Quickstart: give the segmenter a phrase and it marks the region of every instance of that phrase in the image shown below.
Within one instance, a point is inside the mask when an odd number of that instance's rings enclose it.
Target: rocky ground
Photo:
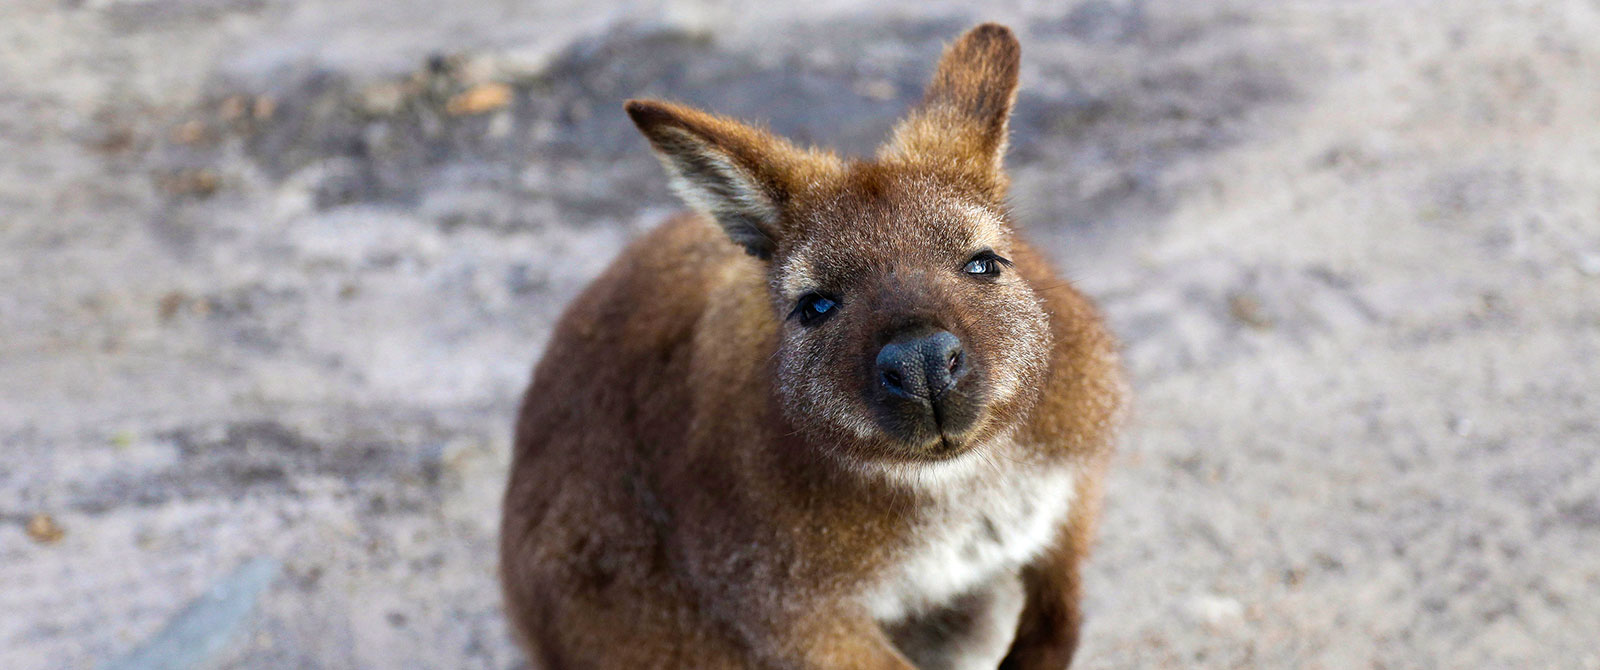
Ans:
[[[1124,341],[1139,400],[1110,485],[1101,545],[1092,566],[1082,667],[1600,668],[1600,210],[1600,6],[1593,2],[1427,2],[1092,0],[972,8],[955,2],[813,3],[776,10],[711,2],[214,0],[11,0],[0,7],[0,613],[0,668],[204,667],[519,668],[496,607],[494,530],[514,402],[560,308],[628,238],[677,207],[618,103],[628,96],[669,96],[758,120],[792,136],[865,153],[918,93],[941,43],[980,19],[1010,22],[1024,41],[1024,87],[1014,123],[1015,200],[1024,225],[1105,308]]]

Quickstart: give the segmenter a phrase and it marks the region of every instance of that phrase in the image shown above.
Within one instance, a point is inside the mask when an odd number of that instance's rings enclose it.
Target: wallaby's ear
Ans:
[[[1017,91],[1021,47],[1009,28],[990,22],[974,27],[946,48],[921,103],[896,127],[890,141],[880,151],[880,158],[929,166],[958,174],[1000,198],[1007,187],[1002,160],[1007,146],[1008,122]]]
[[[734,241],[759,258],[769,258],[785,234],[783,215],[784,207],[803,190],[819,184],[842,169],[840,161],[831,154],[797,148],[786,141],[761,130],[730,120],[683,106],[657,101],[629,100],[624,109],[647,138],[670,175],[675,192],[690,206],[714,219]]]

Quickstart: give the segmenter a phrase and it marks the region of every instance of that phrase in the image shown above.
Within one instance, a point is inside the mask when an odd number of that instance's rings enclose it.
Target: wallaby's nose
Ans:
[[[960,340],[947,330],[929,333],[924,330],[899,335],[882,348],[875,359],[880,382],[889,393],[906,398],[923,398],[931,401],[954,385],[967,371],[966,359]]]

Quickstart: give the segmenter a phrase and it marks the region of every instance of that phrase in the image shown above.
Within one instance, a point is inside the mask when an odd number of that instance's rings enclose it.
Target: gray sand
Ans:
[[[652,159],[619,109],[625,96],[669,96],[770,123],[778,131],[863,154],[917,95],[941,43],[980,19],[1008,21],[1023,37],[1025,61],[1012,156],[1020,221],[1105,308],[1124,343],[1139,397],[1117,463],[1088,584],[1090,617],[1079,667],[1442,668],[1600,668],[1600,126],[1600,6],[1592,2],[1086,1],[1018,4],[980,14],[953,2],[809,2],[777,12],[682,0],[601,7],[571,0],[8,0],[0,5],[0,547],[0,668],[87,668],[145,653],[164,630],[219,637],[200,667],[512,668],[521,664],[497,611],[493,536],[515,402],[560,308],[629,238],[676,208]],[[260,600],[208,628],[183,617],[249,560],[282,566]],[[489,85],[481,114],[456,95],[488,81],[511,86],[503,108]],[[43,542],[24,530],[37,513],[50,515],[63,535]]]

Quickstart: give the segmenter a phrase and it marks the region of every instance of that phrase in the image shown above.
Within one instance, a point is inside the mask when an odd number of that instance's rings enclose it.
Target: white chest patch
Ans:
[[[943,606],[1003,572],[1015,570],[1037,556],[1054,540],[1076,495],[1072,468],[1065,466],[1048,467],[998,464],[992,468],[979,464],[969,477],[951,477],[932,482],[920,493],[927,498],[919,513],[911,541],[897,552],[887,570],[862,593],[863,603],[879,623],[890,623]]]

